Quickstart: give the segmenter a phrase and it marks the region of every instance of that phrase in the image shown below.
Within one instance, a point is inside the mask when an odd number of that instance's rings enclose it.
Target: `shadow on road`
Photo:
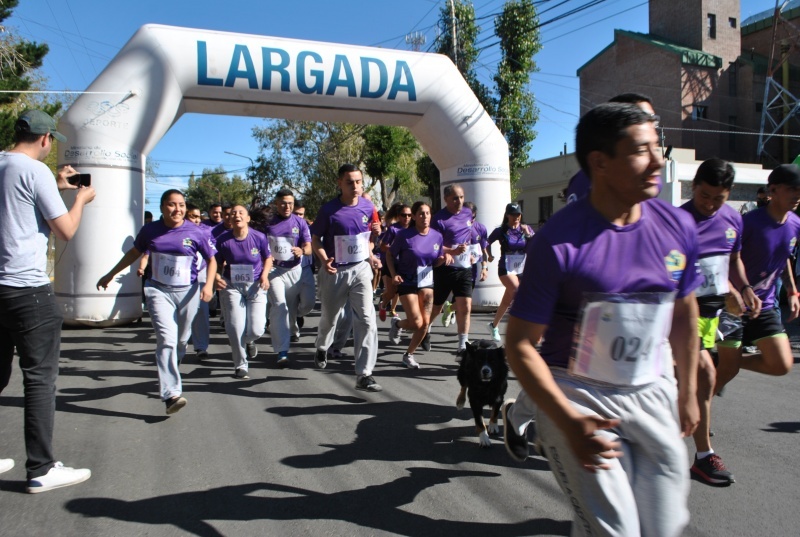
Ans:
[[[71,500],[66,505],[66,510],[88,517],[98,517],[156,526],[174,526],[200,537],[215,537],[223,535],[209,521],[253,521],[338,520],[362,527],[407,536],[432,535],[457,535],[461,537],[495,535],[513,536],[532,535],[569,535],[571,523],[544,518],[517,523],[490,523],[436,519],[405,510],[403,506],[411,504],[419,493],[426,489],[459,478],[496,478],[498,474],[487,472],[450,470],[427,468],[408,468],[409,475],[384,484],[369,486],[363,489],[326,493],[286,485],[267,483],[254,483],[216,488],[205,491],[180,493],[134,501],[126,501],[107,498],[86,498]]]

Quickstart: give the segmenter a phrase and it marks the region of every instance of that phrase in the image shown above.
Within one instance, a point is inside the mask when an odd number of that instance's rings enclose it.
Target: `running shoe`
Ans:
[[[400,319],[397,317],[391,317],[391,324],[389,332],[389,339],[391,343],[395,345],[399,344],[401,340],[400,335],[400,329],[399,325]]]
[[[460,364],[462,360],[466,353],[466,349],[467,348],[463,347],[459,349],[458,349],[455,354],[455,361]]]
[[[327,353],[323,350],[317,349],[315,355],[314,359],[316,367],[320,369],[324,369],[327,365]]]
[[[342,352],[338,349],[334,348],[327,350],[327,358],[330,360],[342,360],[343,356]]]
[[[505,446],[508,453],[513,459],[519,462],[525,461],[529,455],[529,450],[527,438],[518,434],[517,430],[511,423],[508,418],[508,412],[515,402],[515,399],[507,399],[502,407],[502,411],[504,442]]]
[[[78,469],[66,467],[61,462],[57,462],[45,475],[27,480],[27,493],[38,493],[73,485],[86,481],[91,477],[91,471],[88,469]]]
[[[488,325],[492,340],[496,342],[501,342],[501,339],[498,328],[494,326],[493,322],[489,322]]]
[[[176,396],[166,401],[165,400],[166,414],[169,415],[176,413],[184,407],[185,407],[188,401],[184,398],[180,396]]]
[[[397,317],[399,316],[396,311],[397,310],[391,309],[393,310],[389,310],[388,315],[392,317]]]
[[[402,363],[408,368],[415,369],[419,369],[419,364],[415,360],[413,355],[406,352],[402,358]]]
[[[386,308],[383,302],[381,302],[379,306],[379,318],[381,322],[385,322],[386,321],[387,313]]]
[[[449,327],[452,322],[451,314],[454,314],[453,308],[451,302],[445,301],[444,305],[443,305],[441,317],[441,321],[444,327]]]
[[[708,484],[720,486],[730,485],[735,482],[733,474],[728,471],[721,458],[715,453],[698,460],[695,455],[695,461],[690,471],[698,478]]]
[[[0,459],[0,474],[10,470],[14,467],[15,464],[13,459]]]
[[[208,352],[205,350],[198,350],[200,351],[196,351],[196,357],[200,360],[205,359],[203,358],[208,358]]]
[[[277,366],[282,369],[287,367],[288,365],[288,356],[286,352],[280,352],[278,355]]]
[[[246,352],[248,359],[252,360],[253,359],[258,355],[258,348],[255,342],[251,342],[246,345]]]
[[[301,342],[300,341],[300,336],[298,335],[294,335],[290,336],[290,342],[295,343]]]
[[[376,392],[382,391],[382,387],[377,383],[371,375],[362,375],[357,378],[355,389],[363,391]]]
[[[237,368],[235,372],[235,378],[245,380],[250,379],[250,377],[247,370],[243,368]]]
[[[430,333],[426,333],[426,334],[421,344],[422,349],[427,352],[430,352],[431,348],[431,338]]]

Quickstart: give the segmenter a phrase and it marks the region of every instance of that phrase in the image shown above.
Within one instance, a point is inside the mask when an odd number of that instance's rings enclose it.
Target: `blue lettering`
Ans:
[[[362,77],[361,90],[361,98],[379,98],[385,93],[388,83],[388,77],[386,65],[380,59],[365,57],[361,57],[361,64]],[[370,90],[371,82],[371,73],[370,66],[374,65],[378,68],[379,74],[379,81],[378,88],[374,91]]]
[[[224,81],[220,78],[212,78],[208,77],[208,68],[207,45],[205,41],[197,41],[197,61],[198,85],[215,86],[222,86]]]
[[[325,95],[335,95],[337,87],[342,87],[347,88],[349,97],[357,97],[355,82],[352,69],[345,55],[335,55],[333,71],[331,77],[331,81]],[[342,78],[342,71],[344,71],[345,78]]]
[[[395,100],[399,91],[403,91],[407,93],[409,102],[413,102],[416,101],[416,94],[414,82],[409,66],[405,61],[397,61],[395,74],[388,97],[389,100]],[[405,76],[406,83],[401,83],[401,74]]]
[[[272,48],[262,47],[263,81],[262,89],[267,90],[271,90],[272,76],[273,72],[277,72],[280,76],[281,84],[281,91],[286,92],[290,92],[290,76],[287,68],[290,62],[289,54],[284,50]],[[278,64],[272,64],[272,57],[273,53],[278,55],[280,59]]]
[[[303,51],[298,54],[297,61],[297,86],[301,93],[308,94],[316,93],[321,94],[323,90],[324,78],[324,71],[320,70],[310,70],[309,73],[315,80],[313,86],[308,86],[305,77],[306,73],[305,64],[306,58],[312,58],[317,64],[322,63],[322,59],[320,55],[314,52]]]
[[[237,78],[246,78],[249,82],[249,89],[258,89],[258,81],[253,62],[248,49],[245,45],[235,45],[228,74],[225,83],[225,87],[233,87]],[[241,60],[244,60],[245,66],[245,70],[240,70],[239,67]]]

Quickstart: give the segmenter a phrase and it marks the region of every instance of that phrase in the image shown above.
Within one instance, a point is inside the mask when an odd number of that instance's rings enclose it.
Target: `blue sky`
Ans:
[[[399,3],[382,0],[260,0],[247,2],[196,0],[139,0],[132,2],[88,0],[22,0],[5,26],[27,40],[47,43],[51,47],[42,72],[47,78],[47,91],[84,91],[141,25],[155,23],[195,28],[409,50],[404,35],[417,31],[427,37],[426,50],[436,38],[436,23],[443,0],[405,0]],[[543,47],[536,59],[540,71],[532,76],[530,85],[541,111],[531,157],[538,160],[558,155],[566,142],[569,152],[573,150],[573,130],[579,114],[578,68],[612,41],[615,28],[647,33],[648,4],[642,0],[604,0],[593,7],[554,22],[548,22],[591,1],[587,0],[549,0],[538,2]],[[264,119],[191,114],[182,117],[147,158],[158,162],[158,183],[147,182],[147,197],[151,208],[164,189],[185,186],[190,173],[221,165],[230,170],[240,170],[250,165],[247,159],[229,155],[225,150],[255,158],[258,147],[250,132],[253,126],[263,124]],[[475,0],[473,4],[484,32],[478,38],[482,46],[494,44],[492,15],[500,11],[505,0]],[[477,75],[489,85],[500,54],[495,46],[482,51]],[[775,4],[768,0],[742,0],[741,20],[761,11],[774,8]]]

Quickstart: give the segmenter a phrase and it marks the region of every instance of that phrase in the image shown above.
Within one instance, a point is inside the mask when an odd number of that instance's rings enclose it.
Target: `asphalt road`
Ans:
[[[86,483],[37,495],[25,495],[21,375],[17,369],[0,401],[0,457],[14,457],[18,466],[0,477],[0,536],[143,535],[452,535],[465,536],[570,535],[570,511],[543,458],[533,457],[521,465],[509,459],[499,438],[490,449],[479,449],[469,410],[456,411],[457,382],[453,357],[455,329],[435,327],[432,352],[417,355],[422,368],[412,372],[399,364],[404,348],[387,344],[388,323],[381,323],[381,347],[375,377],[385,390],[377,395],[355,391],[352,351],[323,371],[314,368],[312,355],[318,312],[310,316],[287,370],[276,369],[268,338],[262,338],[249,380],[235,380],[224,333],[212,320],[211,357],[199,364],[191,354],[181,367],[188,407],[168,418],[157,395],[156,371],[153,362],[154,337],[148,321],[133,326],[107,329],[64,329],[55,436],[56,456],[68,466],[91,467],[94,476]],[[714,488],[692,481],[689,536],[797,535],[800,524],[797,495],[800,480],[798,367],[784,378],[770,378],[743,372],[715,402],[714,446],[738,478],[729,488]],[[474,315],[472,335],[485,334],[488,314]],[[508,396],[516,396],[518,384],[511,381]]]

